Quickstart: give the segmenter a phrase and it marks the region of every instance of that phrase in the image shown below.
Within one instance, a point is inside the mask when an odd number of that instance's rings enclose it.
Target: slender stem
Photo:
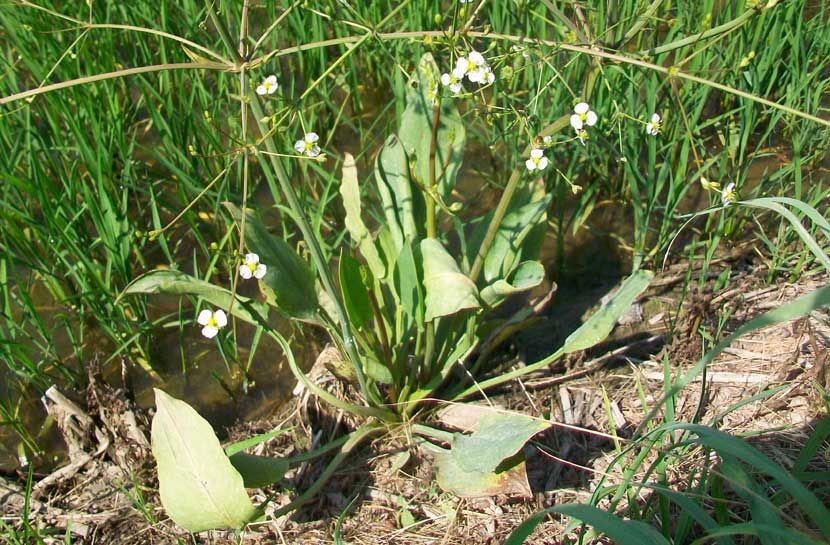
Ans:
[[[693,44],[701,40],[726,32],[734,30],[745,23],[758,12],[753,9],[748,9],[734,19],[704,32],[682,38],[661,46],[637,52],[636,55],[641,56],[653,56],[689,45]]]
[[[293,4],[286,9],[277,18],[268,28],[257,40],[252,48],[252,52],[256,51],[260,46],[263,42],[270,34],[282,21],[291,11],[305,0],[296,0]]]
[[[322,250],[314,232],[303,210],[297,195],[277,157],[269,155],[271,165],[287,203],[292,213],[292,217],[298,226],[307,245],[322,285],[332,301],[337,314],[336,319],[340,326],[342,338],[348,356],[354,367],[361,390],[369,403],[377,406],[382,404],[376,389],[368,386],[362,366],[362,361],[358,353],[355,340],[351,332],[351,327],[340,294],[336,288],[330,271]],[[269,135],[269,127],[262,121],[265,117],[263,109],[257,96],[249,94],[249,102],[262,136]],[[278,153],[272,138],[267,137],[263,140],[267,150],[271,153]]]
[[[244,63],[239,73],[239,90],[241,130],[240,139],[242,146],[241,166],[242,170],[242,197],[241,216],[239,224],[239,236],[238,257],[243,258],[245,247],[245,230],[247,211],[248,181],[249,175],[248,121],[247,104],[245,97],[246,81],[247,74]],[[245,40],[248,32],[248,18],[249,0],[244,0],[240,23],[238,51],[238,58],[242,59],[246,58]],[[232,307],[235,300],[236,291],[238,287],[238,276],[233,274],[232,287],[232,294],[230,306]],[[234,323],[234,339],[236,334],[235,321]]]
[[[436,160],[438,131],[440,123],[440,96],[434,104],[428,168],[429,172],[429,184],[424,193],[426,210],[426,225],[427,237],[435,239],[437,235],[436,218],[436,206],[433,195],[436,190]],[[423,371],[432,376],[432,366],[435,348],[435,319],[425,323],[425,347]]]
[[[516,35],[482,32],[468,32],[466,36],[478,38],[501,40],[545,46],[601,58],[618,63],[631,65],[666,74],[671,77],[706,85],[710,87],[829,127],[830,121],[808,113],[705,78],[698,77],[680,70],[674,66],[661,66],[634,58],[605,51],[595,48],[545,40],[532,39]],[[197,68],[238,71],[242,66],[231,66],[219,63],[183,63],[150,66],[120,71],[77,79],[8,96],[0,99],[1,104],[54,90],[73,86],[88,82],[145,72],[187,68]],[[249,68],[255,67],[271,58],[330,46],[357,42],[365,38],[365,35],[330,39],[272,51],[247,63]],[[408,31],[406,32],[374,33],[373,36],[381,41],[419,39],[430,37],[442,38],[446,35],[445,31]]]
[[[238,63],[241,63],[242,59],[237,50],[225,24],[218,16],[211,0],[206,0],[206,9],[208,12],[209,16],[227,49],[234,55]]]
[[[94,29],[105,29],[124,30],[142,33],[148,33],[176,41],[209,55],[219,61],[229,65],[234,65],[231,61],[207,48],[201,45],[186,39],[180,36],[154,29],[132,25],[101,23],[92,23],[71,17],[25,0],[14,0],[13,3],[17,3],[23,6],[35,9],[49,14],[53,16],[76,24],[86,31]]]
[[[0,104],[8,103],[53,91],[90,83],[139,74],[163,71],[187,69],[203,69],[225,71],[229,69],[228,65],[217,63],[201,63],[192,62],[188,63],[167,63],[120,70],[83,77],[34,88],[8,96],[0,98]]]
[[[453,401],[458,401],[488,388],[499,385],[514,379],[543,368],[560,358],[565,353],[560,349],[547,357],[539,361],[511,372],[480,382],[473,386],[468,388],[453,398]]]
[[[343,446],[341,450],[332,460],[316,481],[299,496],[288,504],[278,509],[273,513],[272,517],[277,518],[294,510],[300,507],[315,495],[331,477],[335,471],[355,447],[368,437],[382,430],[382,428],[372,424],[368,424],[359,428],[350,434],[349,438]]]
[[[744,91],[684,72],[673,66],[664,66],[651,63],[639,59],[602,50],[595,47],[577,45],[548,40],[534,39],[516,35],[478,31],[465,33],[468,37],[509,41],[549,47],[600,58],[619,63],[626,64],[670,75],[672,77],[706,85],[718,90],[750,100],[829,127],[830,121],[790,107],[763,98]],[[299,45],[271,52],[260,58],[250,62],[254,64],[275,56],[281,56],[308,50],[360,41],[364,36],[348,36]],[[376,33],[375,37],[381,41],[419,39],[428,37],[439,38],[445,37],[445,31],[409,31],[382,33]],[[697,35],[694,39],[700,39]]]
[[[324,445],[316,449],[289,457],[283,458],[284,462],[290,465],[307,461],[312,460],[342,445],[349,439],[350,435],[345,435]]]
[[[278,343],[282,348],[292,372],[298,380],[301,383],[313,393],[328,403],[351,414],[367,417],[373,417],[383,421],[394,421],[398,418],[394,413],[388,410],[374,407],[361,406],[339,399],[307,378],[297,365],[289,343],[283,336],[265,324],[265,332]]]
[[[451,443],[454,437],[453,433],[416,423],[410,425],[411,432],[420,435],[444,442]]]

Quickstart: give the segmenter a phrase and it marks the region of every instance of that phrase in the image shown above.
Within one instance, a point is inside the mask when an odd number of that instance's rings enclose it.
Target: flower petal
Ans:
[[[536,163],[531,159],[527,159],[525,163],[527,170],[532,171],[536,169]]]
[[[548,165],[549,160],[545,157],[542,157],[539,161],[538,168],[540,171],[545,169]]]
[[[258,85],[256,89],[256,93],[259,95],[263,95],[267,94],[267,91],[264,85],[260,84],[261,85]]]
[[[573,114],[570,118],[570,123],[571,125],[577,132],[582,129],[583,125],[583,122],[579,114]]]
[[[244,263],[239,266],[239,272],[240,276],[244,279],[250,279],[252,275],[251,270],[251,268],[245,263]]]
[[[480,52],[474,50],[469,53],[468,56],[469,61],[475,64],[480,65],[486,65],[486,62],[483,56]]]
[[[199,314],[197,318],[197,323],[201,325],[206,325],[209,321],[213,314],[211,310],[207,309],[203,309]]]
[[[530,155],[532,158],[536,158],[537,159],[542,158],[544,154],[544,150],[537,148],[535,148],[531,150]]]
[[[246,263],[255,263],[253,264],[259,263],[259,256],[255,253],[249,252],[251,253],[246,253],[244,257]]]
[[[318,141],[319,140],[319,136],[314,132],[310,132],[305,135],[305,141],[310,143],[314,143]]]
[[[227,317],[224,311],[220,309],[218,309],[212,314],[219,328],[225,327],[227,324]]]
[[[266,265],[262,264],[258,264],[254,272],[254,276],[256,279],[260,279],[264,277],[267,271],[267,269]]]
[[[211,339],[216,336],[219,330],[216,327],[212,326],[205,326],[201,331],[203,335],[204,336],[209,339]]]
[[[587,112],[586,119],[585,123],[589,126],[593,126],[597,123],[598,119],[598,117],[596,113],[592,111],[588,111],[590,112]]]
[[[303,153],[305,150],[305,143],[303,140],[299,140],[295,142],[294,149],[299,153]]]
[[[584,114],[589,111],[589,106],[588,104],[584,102],[579,102],[581,103],[576,104],[574,108],[574,112],[577,114]]]

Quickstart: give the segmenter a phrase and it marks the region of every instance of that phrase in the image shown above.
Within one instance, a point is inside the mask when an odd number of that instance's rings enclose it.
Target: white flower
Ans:
[[[244,257],[244,262],[239,267],[239,274],[244,279],[249,279],[253,277],[257,279],[263,278],[266,273],[267,269],[266,265],[260,263],[258,254],[252,253],[247,253]]]
[[[456,77],[466,75],[469,81],[474,83],[485,84],[494,83],[495,77],[486,60],[481,53],[474,50],[468,53],[467,57],[462,57],[457,60],[456,68],[453,73]]]
[[[570,118],[570,124],[577,132],[582,129],[585,125],[592,126],[596,124],[598,119],[597,114],[590,110],[590,106],[584,102],[579,102],[574,108],[574,113]]]
[[[444,73],[441,77],[441,82],[444,86],[448,86],[453,94],[457,95],[463,91],[462,81],[465,73],[457,67],[450,73]]]
[[[661,118],[658,113],[654,113],[651,117],[651,121],[646,124],[646,131],[647,135],[653,136],[657,136],[659,134],[661,126]]]
[[[303,139],[296,141],[294,148],[298,153],[303,154],[309,157],[316,157],[320,155],[321,151],[320,147],[317,144],[319,137],[315,132],[310,132],[305,135]]]
[[[588,133],[587,132],[584,128],[581,128],[577,129],[575,127],[576,136],[584,147],[586,145],[585,141],[588,137]]]
[[[525,164],[528,171],[532,171],[536,170],[541,171],[547,167],[548,163],[548,159],[544,155],[544,150],[537,148],[533,148],[530,153],[530,158],[526,160]]]
[[[730,183],[721,191],[721,200],[723,205],[727,206],[733,203],[737,200],[737,194],[735,190],[735,183]]]
[[[547,146],[549,146],[550,145],[552,141],[552,136],[550,135],[548,135],[543,137],[543,144]]]
[[[259,95],[273,94],[277,90],[278,86],[277,77],[274,75],[269,75],[256,89],[256,93]]]
[[[529,54],[527,50],[527,48],[522,47],[518,45],[514,44],[511,48],[513,52],[517,53],[521,53],[522,57],[525,58],[529,58]]]
[[[227,318],[225,312],[220,309],[213,311],[204,308],[199,314],[197,318],[198,324],[203,325],[202,334],[208,338],[213,338],[217,334],[219,330],[227,325]]]
[[[464,4],[468,3],[472,3],[474,1],[472,0],[459,0],[459,3]]]

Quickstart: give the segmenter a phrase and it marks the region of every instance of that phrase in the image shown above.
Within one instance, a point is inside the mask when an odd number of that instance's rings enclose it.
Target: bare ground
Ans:
[[[411,438],[403,428],[391,431],[350,458],[309,505],[291,515],[251,525],[237,538],[230,532],[207,532],[193,538],[172,524],[160,506],[147,442],[149,417],[123,401],[124,395],[93,381],[84,408],[53,400],[53,410],[69,445],[70,465],[35,482],[28,517],[44,534],[53,533],[56,544],[69,532],[73,543],[246,543],[332,544],[337,517],[347,510],[341,529],[344,542],[356,544],[446,544],[501,543],[519,523],[544,506],[587,500],[602,475],[611,483],[621,478],[619,467],[609,466],[615,454],[614,434],[623,444],[664,390],[664,360],[674,376],[698,361],[703,347],[700,330],[721,337],[755,316],[826,284],[825,276],[808,276],[793,284],[781,282],[766,286],[749,270],[733,274],[727,289],[712,293],[710,281],[680,304],[681,269],[659,275],[640,303],[645,312],[630,325],[619,325],[612,341],[551,368],[548,372],[517,382],[490,400],[504,407],[551,420],[553,426],[526,449],[529,480],[534,493],[531,499],[508,497],[460,499],[442,492],[436,485],[428,456],[410,446]],[[808,319],[795,320],[752,333],[734,342],[708,369],[705,386],[700,379],[684,390],[675,406],[676,420],[712,423],[731,433],[753,432],[752,442],[783,467],[791,467],[816,422],[828,410],[817,387],[830,388],[830,331],[825,310]],[[305,396],[276,415],[236,426],[228,435],[239,439],[280,426],[293,426],[293,432],[257,446],[257,454],[288,456],[332,439],[355,424],[347,416],[329,411]],[[23,528],[25,473],[0,480],[0,496],[5,524]],[[288,489],[272,489],[274,510],[312,482],[326,460],[306,464],[288,474]],[[533,536],[531,543],[561,544],[567,521],[551,517]],[[670,470],[680,483],[690,464],[699,464],[703,459],[691,457]],[[739,406],[743,400],[777,385],[782,389],[770,397]],[[811,470],[830,471],[830,452],[825,448],[823,459],[813,460]],[[534,335],[556,327],[554,317],[534,328]],[[256,504],[266,499],[262,490],[253,494]]]

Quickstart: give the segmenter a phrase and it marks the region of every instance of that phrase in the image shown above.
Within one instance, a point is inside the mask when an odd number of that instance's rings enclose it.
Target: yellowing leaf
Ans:
[[[162,504],[170,518],[179,525],[192,532],[221,528],[241,528],[257,514],[245,490],[242,477],[232,465],[222,448],[209,423],[185,402],[176,399],[157,389],[155,391],[157,411],[153,419],[151,434],[153,454],[157,462],[160,493]]]

